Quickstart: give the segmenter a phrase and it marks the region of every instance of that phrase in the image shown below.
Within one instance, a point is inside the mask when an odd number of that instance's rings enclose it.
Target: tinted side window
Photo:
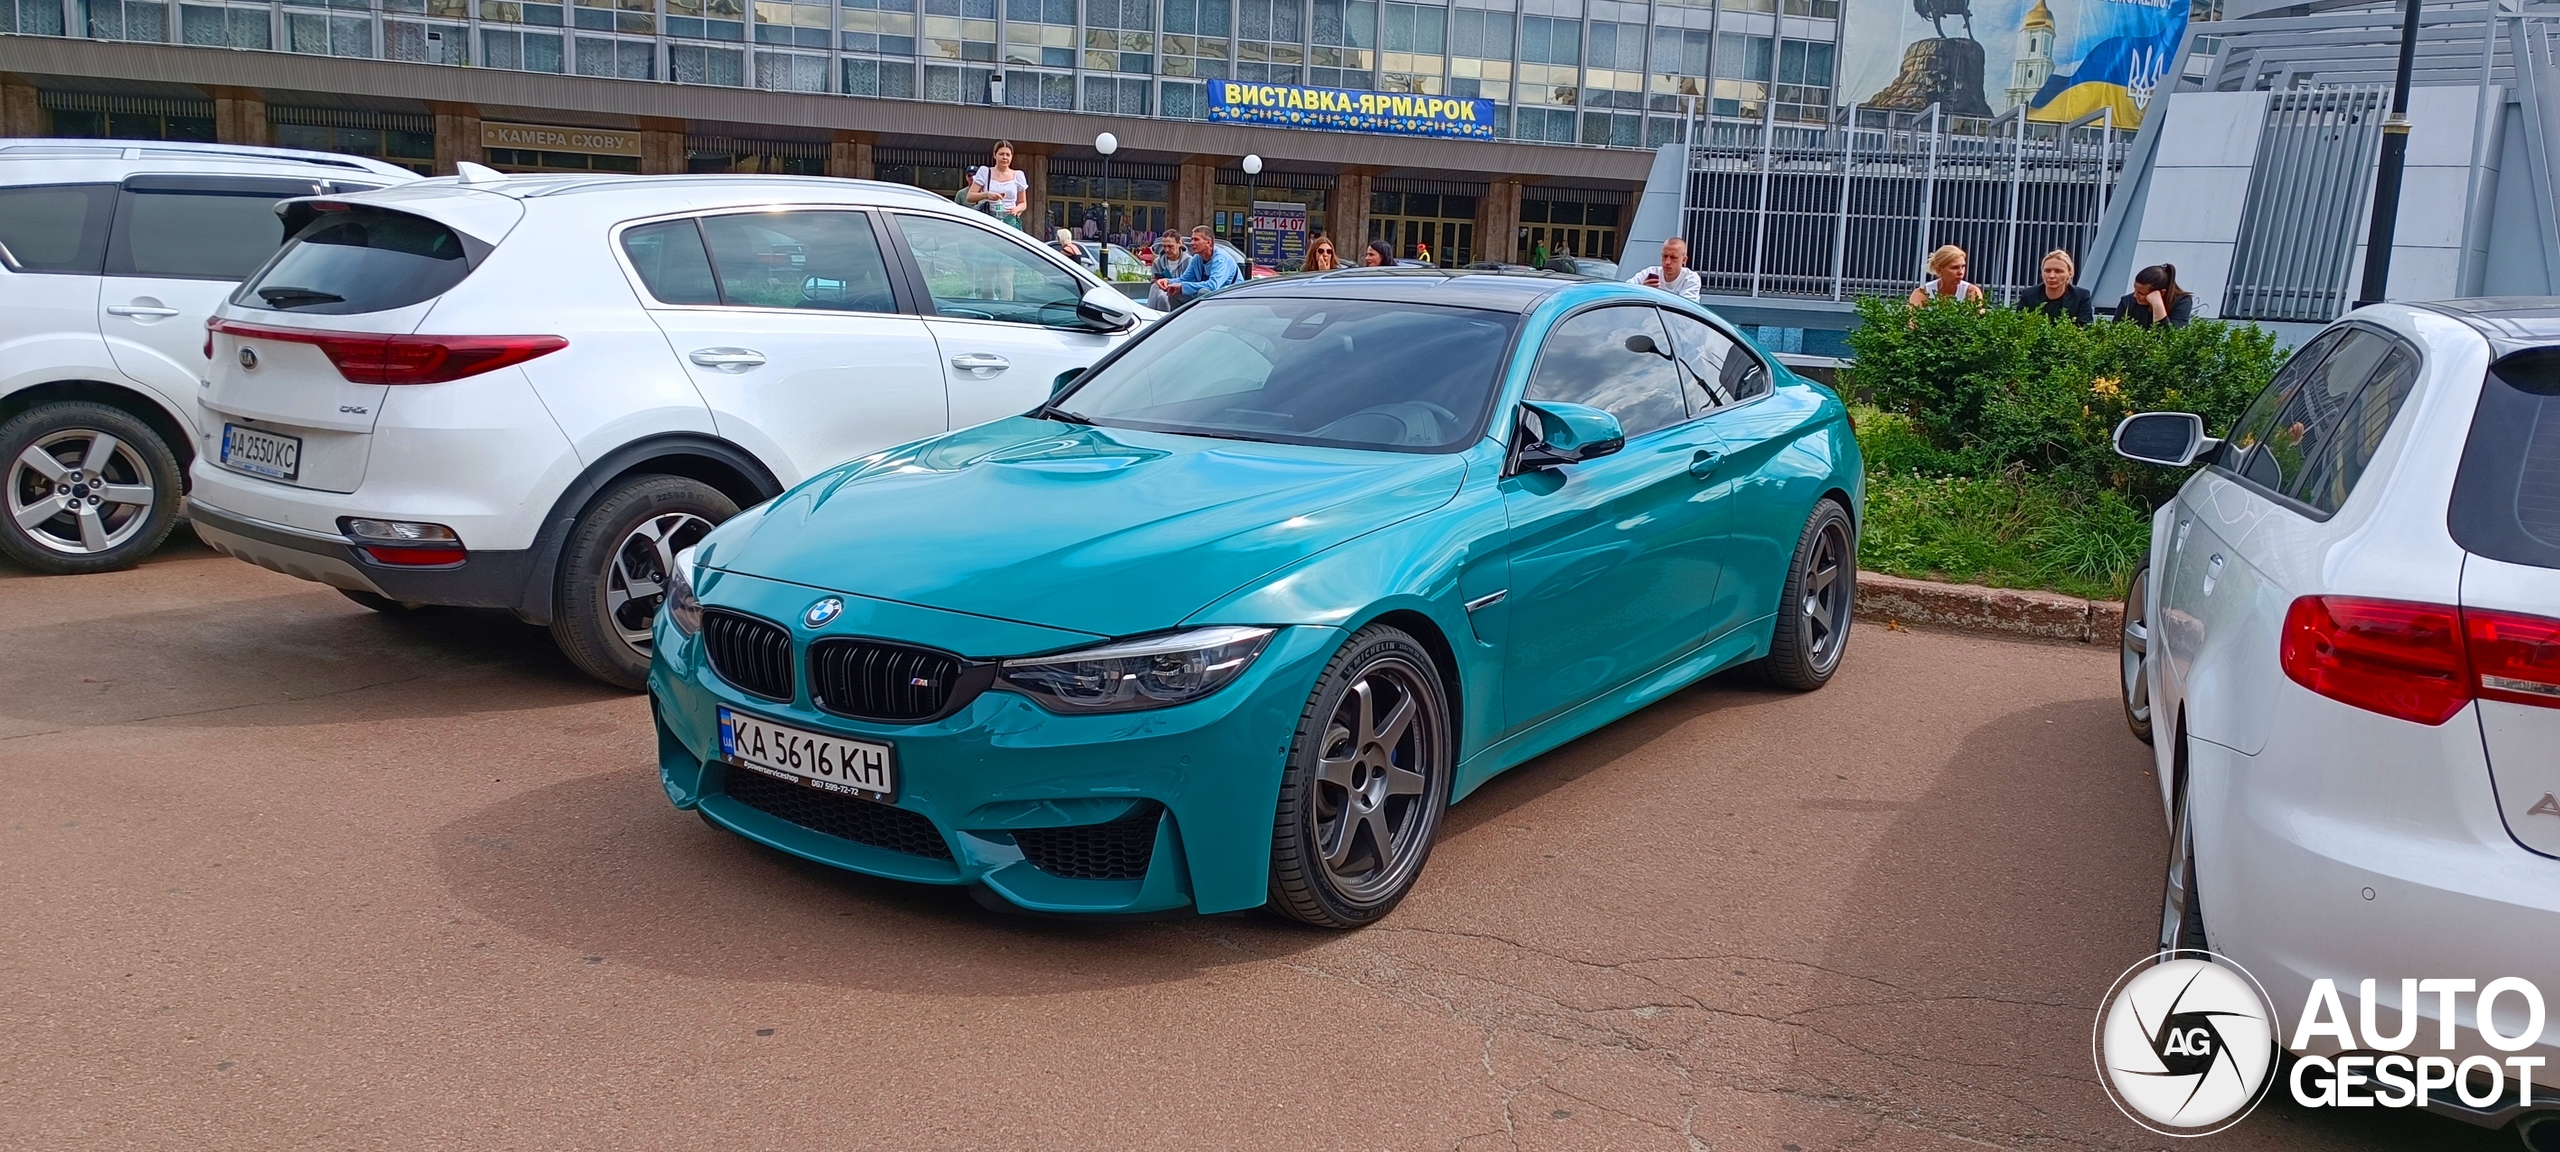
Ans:
[[[2321,453],[2324,441],[2349,402],[2394,345],[2388,339],[2369,331],[2354,329],[2348,332],[2284,399],[2275,416],[2260,433],[2260,438],[2236,469],[2240,474],[2274,492],[2290,494],[2300,485],[2309,462]]]
[[[999,320],[1046,325],[1073,324],[1084,284],[1063,269],[1032,253],[1028,247],[969,225],[931,217],[901,214],[895,217],[924,276],[936,312],[942,316]]]
[[[103,267],[108,231],[117,190],[115,185],[56,185],[0,188],[0,252],[15,271],[98,275]]]
[[[719,303],[718,291],[700,233],[694,220],[686,219],[637,226],[624,231],[621,242],[626,254],[650,293],[658,301],[669,304],[710,305]]]
[[[706,217],[701,223],[724,303],[736,306],[886,313],[898,310],[885,262],[868,213],[849,211],[804,211]]]
[[[2297,351],[2277,372],[2266,389],[2257,397],[2225,436],[2218,460],[2221,465],[2237,471],[2251,449],[2259,443],[2279,408],[2297,386],[2315,369],[2344,335],[2346,329],[2332,329],[2317,336]]]
[[[2307,461],[2301,483],[2288,495],[2322,512],[2335,512],[2354,488],[2411,391],[2418,374],[2418,358],[2405,347],[2394,347],[2317,444]]]
[[[1641,306],[1605,307],[1573,316],[1555,326],[1548,334],[1524,396],[1527,400],[1555,400],[1595,406],[1616,415],[1629,439],[1686,420],[1689,414],[1677,368],[1661,355],[1628,351],[1627,338],[1641,334],[1664,346],[1669,340],[1654,308]]]
[[[462,238],[440,223],[410,214],[360,206],[344,211],[322,212],[307,223],[261,273],[233,297],[236,303],[253,308],[326,315],[362,314],[406,307],[442,295],[469,274],[471,267]]]
[[[272,256],[283,240],[283,226],[275,211],[276,198],[273,194],[241,193],[138,191],[128,193],[110,265],[113,274],[160,277],[233,280],[244,279]]]
[[[2493,365],[2479,401],[2452,492],[2448,523],[2453,538],[2466,550],[2495,560],[2560,569],[2560,349],[2536,349],[2509,355]]]
[[[1687,389],[1692,412],[1703,412],[1712,408],[1751,399],[1770,390],[1767,368],[1738,343],[1706,323],[1682,313],[1666,310],[1663,315],[1675,338],[1681,363],[1686,367]]]

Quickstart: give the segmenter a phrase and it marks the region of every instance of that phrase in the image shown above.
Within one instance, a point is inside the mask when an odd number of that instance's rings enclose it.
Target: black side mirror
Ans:
[[[1649,334],[1639,332],[1629,336],[1624,343],[1625,348],[1632,353],[1656,355],[1669,359],[1671,355],[1659,346]]]
[[[2205,435],[2203,418],[2197,414],[2180,412],[2152,412],[2129,415],[2120,422],[2113,434],[2114,449],[2126,459],[2168,467],[2184,467],[2220,445],[2220,441]]]
[[[1523,426],[1520,432],[1523,443],[1516,456],[1516,470],[1526,471],[1580,462],[1616,453],[1624,447],[1625,440],[1622,427],[1614,415],[1592,406],[1556,401],[1522,403]]]

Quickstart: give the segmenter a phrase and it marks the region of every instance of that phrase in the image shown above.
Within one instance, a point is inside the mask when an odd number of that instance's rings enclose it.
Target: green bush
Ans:
[[[1882,449],[1894,469],[1949,476],[2052,475],[2115,491],[2137,508],[2149,508],[2174,491],[2183,477],[2169,470],[2134,465],[2113,455],[2110,439],[2115,424],[2132,411],[2196,411],[2213,430],[2224,430],[2267,383],[2281,359],[2272,334],[2251,325],[2206,320],[2170,330],[2103,322],[2084,328],[2032,312],[1981,308],[1946,299],[1916,309],[1897,299],[1872,298],[1859,301],[1861,324],[1848,338],[1855,360],[1843,379],[1846,390],[1908,420],[1907,445],[1898,431]]]

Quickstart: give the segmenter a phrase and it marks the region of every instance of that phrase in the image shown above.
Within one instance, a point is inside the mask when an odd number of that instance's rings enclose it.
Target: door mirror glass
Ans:
[[[1575,463],[1612,454],[1624,448],[1625,434],[1619,420],[1605,409],[1571,402],[1543,401],[1522,404],[1524,445],[1519,452],[1519,467],[1525,470]]]
[[[1096,286],[1084,291],[1076,308],[1077,317],[1088,326],[1105,331],[1115,331],[1128,327],[1136,321],[1137,315],[1130,299],[1114,288],[1106,286]]]
[[[2193,413],[2155,412],[2130,415],[2120,422],[2114,433],[2114,446],[2118,454],[2132,460],[2170,467],[2184,467],[2219,442],[2205,436],[2203,418]]]

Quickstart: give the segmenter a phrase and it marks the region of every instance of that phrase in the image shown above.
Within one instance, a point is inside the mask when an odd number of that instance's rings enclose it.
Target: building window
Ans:
[[[763,44],[821,49],[829,48],[834,41],[833,24],[834,5],[826,0],[814,3],[796,3],[789,0],[757,0],[754,5],[756,42]]]
[[[213,110],[209,101],[175,100],[48,92],[39,92],[39,106],[49,114],[46,134],[59,137],[211,142],[215,140]]]
[[[1073,111],[1075,79],[1072,74],[1036,72],[1024,69],[1012,69],[1005,72],[1005,104],[1018,108]]]
[[[656,41],[620,40],[608,37],[579,35],[573,37],[574,62],[577,75],[645,80],[656,78]]]
[[[386,12],[423,15],[440,19],[468,20],[470,15],[468,0],[382,0],[381,8]]]
[[[1821,123],[1828,120],[1831,108],[1835,47],[1831,42],[1790,40],[1780,41],[1777,64],[1776,115],[1779,119]]]
[[[1084,111],[1130,116],[1148,116],[1148,80],[1088,75],[1084,81]]]
[[[988,68],[927,65],[924,69],[924,98],[935,102],[982,104],[987,102],[994,72]]]
[[[483,23],[499,23],[561,28],[564,24],[563,9],[558,4],[521,3],[516,0],[480,0],[479,7],[480,17]],[[536,69],[554,71],[558,69]]]
[[[844,92],[849,95],[907,99],[915,98],[915,65],[909,61],[876,60],[848,58],[843,61]]]
[[[1058,68],[1070,68],[1074,66],[1075,22],[1075,0],[1007,0],[1006,8],[1004,62]],[[1038,107],[1035,83],[1033,103],[1019,106]],[[1018,102],[1008,87],[1008,103]]]
[[[481,34],[482,66],[535,72],[556,73],[563,71],[564,59],[563,37],[558,34],[483,27]]]
[[[1772,38],[1729,32],[1718,34],[1713,91],[1713,111],[1718,115],[1756,118],[1762,115],[1772,73]]]
[[[1167,76],[1219,79],[1229,76],[1228,37],[1231,22],[1229,0],[1162,0],[1161,72]]]
[[[641,35],[656,33],[656,0],[574,0],[574,26],[581,29]]]
[[[723,173],[821,175],[826,173],[827,145],[814,142],[761,140],[692,136],[687,139],[687,171],[695,173]]]
[[[1361,90],[1377,87],[1375,75],[1379,12],[1376,0],[1314,0],[1310,54],[1310,81],[1316,85]]]
[[[1445,92],[1444,59],[1446,48],[1447,11],[1444,7],[1390,2],[1385,6],[1384,49],[1379,86],[1382,91],[1437,95]]]
[[[1579,65],[1581,44],[1581,25],[1574,20],[1531,16],[1522,17],[1519,74],[1515,97],[1520,105],[1547,105],[1570,109],[1578,105],[1580,97]],[[1573,112],[1543,112],[1523,106],[1516,119],[1518,139],[1570,142],[1576,138]]]
[[[517,149],[489,148],[484,150],[484,157],[490,165],[505,171],[553,171],[570,172],[593,171],[636,173],[640,170],[638,157],[601,155],[573,152],[558,152]]]
[[[678,83],[739,87],[745,87],[744,55],[742,50],[690,44],[673,44],[668,47],[670,79]]]
[[[161,42],[168,40],[168,6],[163,3],[147,3],[140,0],[90,0],[86,5],[88,36],[95,39]]]
[[[240,8],[188,4],[181,7],[181,30],[184,43],[192,45],[264,50],[272,47],[272,11],[266,7]],[[0,0],[0,19],[8,10],[8,0]],[[24,0],[31,6],[37,0]]]
[[[1687,115],[1692,113],[1699,99],[1704,98],[1710,75],[1711,34],[1705,30],[1658,27],[1653,31],[1653,56],[1649,102],[1653,111]]]
[[[459,24],[432,24],[386,19],[383,26],[385,59],[405,62],[450,65],[466,65],[470,63],[467,27]]]
[[[666,35],[679,37],[736,42],[745,40],[745,13],[742,0],[666,0]],[[484,11],[489,0],[483,0]]]
[[[831,91],[831,60],[829,56],[760,50],[755,53],[755,87],[770,91],[822,93]]]
[[[1477,205],[1475,196],[1432,193],[1372,192],[1367,239],[1387,242],[1399,258],[1427,259],[1439,267],[1458,267],[1475,260],[1474,219]]]
[[[1521,206],[1521,226],[1517,239],[1517,253],[1511,258],[1522,263],[1535,263],[1537,257],[1577,256],[1613,260],[1618,254],[1620,208],[1616,205],[1524,199]]]
[[[63,8],[59,0],[0,0],[0,33],[64,36]],[[263,39],[256,47],[266,47]]]
[[[1201,120],[1207,117],[1207,103],[1202,84],[1190,82],[1164,81],[1160,87],[1160,114],[1168,118]]]
[[[997,25],[995,17],[995,0],[924,0],[922,55],[935,59],[992,62],[997,59]],[[982,82],[972,86],[969,102],[982,102],[986,95]],[[987,69],[969,69],[971,73],[992,74]]]
[[[1590,25],[1580,103],[1583,108],[1581,139],[1583,143],[1633,147],[1641,145],[1646,33],[1643,24],[1601,22]]]
[[[915,0],[843,0],[840,16],[841,43],[844,50],[894,56],[913,56],[916,50],[916,17],[913,12]]]
[[[401,165],[423,174],[432,172],[435,153],[432,120],[426,115],[269,107],[273,143],[281,147],[363,156]]]
[[[292,52],[350,58],[369,58],[373,56],[372,22],[369,16],[326,13],[287,12],[285,16],[287,36],[286,49]]]
[[[1235,75],[1238,79],[1267,83],[1294,84],[1303,82],[1305,55],[1301,0],[1236,0],[1237,16]]]
[[[1512,16],[1508,13],[1461,9],[1452,14],[1450,94],[1454,96],[1489,99],[1507,104],[1511,97],[1513,42]],[[1504,124],[1497,128],[1497,135],[1507,135]]]

